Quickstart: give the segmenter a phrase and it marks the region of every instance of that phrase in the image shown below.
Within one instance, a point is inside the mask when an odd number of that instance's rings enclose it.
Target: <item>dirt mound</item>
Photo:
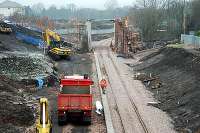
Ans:
[[[15,33],[12,33],[8,35],[4,34],[0,34],[0,52],[9,51],[14,51],[29,52],[37,52],[42,50],[39,49],[35,46],[28,44],[25,43],[21,41],[16,38]]]
[[[1,132],[4,133],[22,133],[26,130],[24,128],[15,126],[11,124],[1,124],[0,127]]]
[[[172,48],[166,47],[157,52],[150,55],[141,59],[142,63],[135,66],[133,66],[133,70],[148,74],[152,73],[153,74],[158,76],[162,82],[162,86],[158,89],[153,90],[149,88],[153,93],[155,97],[160,101],[159,108],[167,112],[171,116],[174,121],[175,127],[177,131],[182,132],[197,132],[200,126],[200,96],[199,98],[200,92],[199,82],[200,80],[200,57],[184,49],[180,48]]]
[[[12,29],[16,32],[20,32],[27,35],[40,39],[42,39],[42,33],[34,31],[19,25],[11,25]]]
[[[7,78],[3,76],[0,76],[0,126],[0,131],[2,131],[6,133],[15,132],[20,133],[23,131],[25,131],[25,128],[32,125],[35,121],[35,116],[34,118],[35,111],[36,110],[31,107],[33,107],[27,99],[27,94],[24,93],[23,90],[25,87],[25,86],[15,83],[14,81]]]

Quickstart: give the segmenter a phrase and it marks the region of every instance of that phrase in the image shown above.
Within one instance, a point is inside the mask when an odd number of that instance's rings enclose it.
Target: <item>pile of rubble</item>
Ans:
[[[53,68],[52,70],[53,65],[46,61],[48,60],[44,59],[42,55],[41,56],[37,55],[21,55],[7,54],[0,58],[0,75],[5,75],[11,78],[16,80],[29,79],[33,79],[39,76],[42,77],[46,77],[51,73],[53,72]]]

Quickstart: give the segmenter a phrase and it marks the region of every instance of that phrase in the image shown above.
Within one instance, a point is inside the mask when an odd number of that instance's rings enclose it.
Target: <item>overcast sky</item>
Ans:
[[[60,7],[66,5],[70,3],[74,3],[75,4],[79,7],[96,8],[100,9],[104,9],[104,5],[106,1],[107,0],[10,0],[13,1],[17,2],[23,5],[32,5],[40,2],[44,4],[46,8],[47,7],[48,7],[53,4],[57,6],[58,7]],[[128,5],[131,6],[135,0],[116,0],[118,1],[118,5],[120,6],[124,6]],[[0,2],[2,2],[5,0],[0,0]]]

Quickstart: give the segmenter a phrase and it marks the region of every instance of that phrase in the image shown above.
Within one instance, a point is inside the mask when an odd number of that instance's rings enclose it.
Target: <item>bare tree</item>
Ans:
[[[133,16],[132,19],[132,21],[136,27],[139,27],[142,31],[142,33],[146,40],[153,40],[154,38],[154,33],[157,31],[159,23],[160,23],[160,11],[158,11],[158,5],[157,0],[139,0],[141,1],[137,1],[138,8],[134,9],[130,12],[131,15],[129,16]]]
[[[138,0],[135,7],[130,11],[129,15],[134,26],[140,28],[142,32],[142,34],[145,40],[150,41],[162,39],[176,38],[180,36],[180,35],[184,30],[183,31],[184,19],[184,13],[185,7],[184,0]]]
[[[191,25],[194,31],[195,30],[199,30],[200,28],[200,7],[199,9],[200,5],[200,0],[193,0],[192,5],[192,21]]]

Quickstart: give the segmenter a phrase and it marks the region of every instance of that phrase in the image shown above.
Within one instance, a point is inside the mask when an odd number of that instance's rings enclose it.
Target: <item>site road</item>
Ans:
[[[165,125],[169,124],[163,119],[159,116],[158,115],[158,120],[152,119],[151,119],[153,115],[157,116],[156,115],[157,108],[155,112],[154,110],[151,117],[149,114],[142,111],[142,114],[141,111],[141,105],[139,110],[138,108],[138,102],[135,102],[134,96],[132,95],[135,85],[134,87],[132,83],[133,79],[128,82],[126,80],[126,77],[122,76],[121,71],[121,69],[125,69],[122,67],[120,67],[116,60],[116,57],[112,52],[109,47],[110,43],[111,43],[111,39],[107,39],[107,40],[96,42],[93,43],[95,54],[96,54],[99,61],[100,67],[102,72],[109,82],[108,87],[106,93],[111,112],[112,120],[115,131],[117,133],[125,132],[126,133],[156,133],[161,131],[166,133],[171,132],[172,132],[171,127],[167,127],[166,129]],[[143,102],[143,98],[139,91],[139,96],[141,95],[140,101]],[[136,88],[134,93],[138,93]],[[158,123],[157,125],[153,125],[151,124],[156,124],[154,123]],[[146,102],[145,100],[144,98],[144,102]]]
[[[53,133],[105,133],[106,131],[104,116],[100,115],[98,115],[95,111],[95,101],[101,101],[100,91],[99,90],[95,64],[94,63],[94,59],[93,54],[87,53],[83,53],[85,54],[77,54],[72,57],[71,61],[62,60],[57,62],[58,64],[58,72],[59,74],[70,75],[77,74],[81,75],[85,74],[89,74],[90,78],[94,81],[94,84],[91,89],[93,98],[93,102],[92,119],[91,125],[87,124],[85,124],[77,120],[72,121],[68,121],[62,125],[60,126],[58,125],[57,112],[57,94],[59,93],[58,91],[56,95],[51,92],[48,94],[53,95],[53,97],[49,97],[51,101],[50,101],[53,112],[52,120],[53,122]]]

